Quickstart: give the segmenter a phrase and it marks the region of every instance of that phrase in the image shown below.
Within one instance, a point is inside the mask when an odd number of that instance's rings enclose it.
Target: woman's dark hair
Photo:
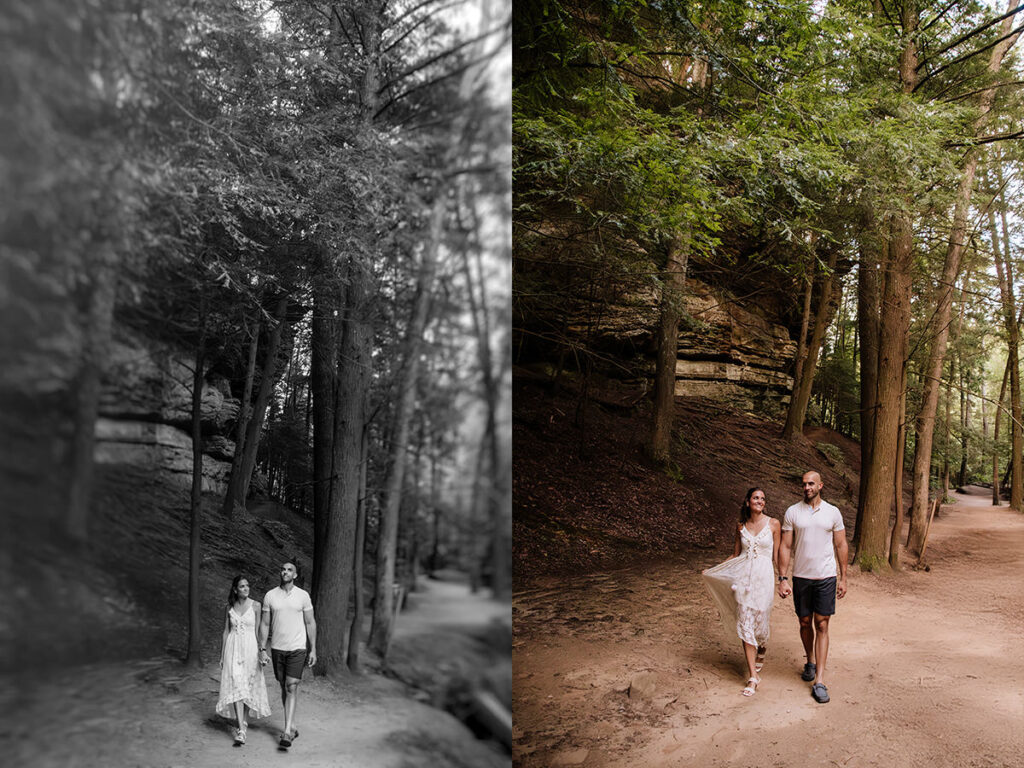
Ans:
[[[740,511],[740,517],[741,523],[745,523],[750,519],[751,515],[749,505],[750,500],[753,494],[758,491],[764,492],[762,488],[758,487],[752,487],[747,491],[745,499]]]
[[[239,600],[238,585],[242,579],[249,581],[248,578],[240,574],[234,577],[229,593],[227,603],[229,607],[235,604]]]

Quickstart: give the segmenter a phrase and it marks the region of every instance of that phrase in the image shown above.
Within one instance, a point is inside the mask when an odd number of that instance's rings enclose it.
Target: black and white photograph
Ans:
[[[511,7],[496,0],[5,0],[0,19],[0,500],[4,593],[0,603],[0,763],[11,768],[310,766],[497,768],[511,764]]]

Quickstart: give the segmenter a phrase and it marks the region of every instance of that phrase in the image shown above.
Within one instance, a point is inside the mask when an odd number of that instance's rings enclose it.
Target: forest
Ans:
[[[342,676],[389,656],[399,611],[424,574],[454,573],[508,611],[511,537],[509,298],[511,249],[509,92],[510,11],[500,3],[435,1],[183,0],[17,0],[6,4],[0,31],[0,264],[2,451],[5,573],[35,573],[35,586],[8,597],[24,623],[2,634],[7,649],[20,631],[40,632],[27,657],[4,663],[11,672],[110,658],[125,649],[100,630],[114,604],[143,606],[131,620],[169,628],[144,648],[140,631],[127,657],[171,649],[195,669],[216,663],[227,583],[240,568],[262,582],[284,559],[296,562],[314,602],[319,630],[317,675]],[[53,624],[52,611],[66,616],[65,631]]]
[[[513,292],[514,707],[518,766],[952,766],[1010,765],[1016,760],[1021,676],[1001,663],[1021,630],[1020,617],[1004,606],[1005,584],[1023,579],[1024,497],[1020,364],[1024,75],[1020,54],[1024,7],[1018,0],[648,0],[522,0],[513,13]],[[809,505],[807,478],[838,511],[818,582],[829,604],[802,612],[785,584],[810,576],[759,562],[802,538],[800,531],[755,539]],[[757,591],[766,596],[756,643],[728,610],[731,593],[742,614]],[[724,604],[713,597],[713,572],[737,568]],[[755,519],[754,498],[768,519]]]
[[[581,399],[600,377],[637,384],[651,400],[647,453],[668,465],[676,431],[686,427],[675,415],[675,396],[693,394],[677,376],[680,359],[701,346],[706,319],[687,308],[694,278],[729,291],[731,301],[776,319],[788,331],[789,357],[779,434],[791,440],[810,424],[826,425],[860,442],[862,467],[854,538],[857,564],[869,571],[900,567],[896,532],[909,520],[908,552],[920,554],[932,500],[965,483],[984,483],[1022,510],[1020,369],[1019,365],[1022,76],[1017,44],[1024,18],[1016,0],[1000,5],[970,2],[552,2],[518,3],[514,20],[514,364],[552,382],[572,382]],[[905,510],[899,477],[913,476],[912,501]]]

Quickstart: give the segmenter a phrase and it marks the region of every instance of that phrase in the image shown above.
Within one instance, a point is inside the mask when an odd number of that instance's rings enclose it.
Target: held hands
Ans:
[[[259,651],[258,656],[258,660],[261,666],[265,666],[268,662],[268,656],[267,651],[264,649]]]
[[[778,583],[778,593],[780,598],[784,599],[792,593],[792,589],[790,585],[788,580],[783,580]]]

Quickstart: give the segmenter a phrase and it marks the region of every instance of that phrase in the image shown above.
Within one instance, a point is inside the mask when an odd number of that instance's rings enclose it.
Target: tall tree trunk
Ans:
[[[970,401],[966,392],[963,360],[961,360],[959,381],[960,407],[960,430],[961,460],[957,478],[957,486],[961,487],[966,484],[968,449],[968,426],[970,411]]]
[[[794,389],[783,431],[783,438],[791,440],[802,433],[808,404],[810,400],[818,358],[824,336],[838,306],[836,292],[835,269],[837,261],[837,252],[833,249],[829,256],[827,270],[822,276],[819,304],[815,313],[813,329],[808,343],[799,378],[799,387]]]
[[[202,397],[204,377],[206,337],[206,318],[203,297],[200,297],[199,337],[196,349],[192,387],[191,418],[191,430],[193,463],[191,484],[188,586],[188,642],[185,663],[196,668],[202,665],[201,650],[202,638],[200,612],[201,517],[203,468],[203,442],[201,425],[202,411]]]
[[[235,449],[232,459],[232,465],[229,477],[240,476],[241,470],[246,430],[251,419],[252,407],[252,391],[254,385],[260,327],[258,319],[254,327],[250,332],[251,336],[242,398],[236,422],[235,439]],[[225,493],[222,510],[230,519],[234,519],[235,509],[240,505],[244,509],[244,500],[237,500],[231,492],[231,486],[229,482],[229,490]]]
[[[667,261],[662,292],[657,346],[651,450],[651,456],[657,462],[663,464],[669,460],[671,435],[675,420],[675,389],[679,325],[682,314],[682,299],[685,286],[689,252],[689,233],[682,233],[675,236],[669,241],[667,249]]]
[[[376,562],[377,567],[374,606],[369,643],[371,648],[382,658],[386,657],[393,631],[394,610],[392,588],[395,577],[396,555],[399,515],[406,464],[406,452],[419,372],[420,350],[426,326],[447,205],[446,187],[437,188],[431,214],[428,241],[423,251],[413,303],[413,308],[400,359],[404,362],[398,375],[397,396],[392,433],[392,443],[380,522]]]
[[[484,499],[490,525],[490,546],[493,572],[492,593],[498,599],[510,599],[511,588],[509,552],[511,551],[510,510],[506,508],[511,495],[511,479],[505,468],[510,466],[509,457],[504,455],[497,426],[501,381],[507,371],[505,359],[499,357],[500,363],[496,368],[491,348],[491,319],[486,304],[484,275],[480,246],[475,249],[475,276],[470,264],[468,249],[463,251],[463,273],[466,280],[471,319],[477,339],[478,360],[482,375],[484,400],[486,405],[484,432],[474,485],[474,515],[478,504]],[[483,492],[483,470],[488,464],[491,476],[487,491]],[[471,205],[475,231],[481,226]],[[481,556],[474,558],[474,570],[479,572]],[[475,593],[480,578],[470,579]]]
[[[278,300],[273,315],[274,325],[270,332],[265,350],[265,357],[261,372],[260,385],[255,399],[242,446],[236,446],[236,454],[240,449],[242,453],[238,472],[231,475],[228,486],[225,507],[230,503],[232,510],[236,504],[244,507],[247,497],[252,475],[255,468],[260,439],[275,379],[275,374],[282,335],[285,324],[289,298],[286,294]]]
[[[894,570],[899,570],[900,566],[899,549],[904,516],[903,507],[903,496],[904,462],[906,434],[906,381],[907,373],[904,365],[899,418],[895,481],[895,502],[896,512],[889,543],[889,554],[888,558],[889,566]]]
[[[800,387],[805,359],[807,355],[808,337],[813,306],[812,301],[816,267],[817,263],[816,259],[812,258],[806,269],[805,278],[805,286],[801,316],[801,325],[798,338],[797,350],[793,368],[793,382],[789,408],[787,412],[787,418]]]
[[[337,384],[338,353],[339,293],[333,260],[322,252],[320,260],[320,276],[313,283],[313,309],[311,325],[311,359],[310,366],[312,409],[311,418],[313,434],[313,556],[311,593],[316,593],[321,580],[330,521],[330,497]]]
[[[81,543],[87,541],[89,512],[94,482],[95,427],[98,413],[101,390],[102,368],[110,341],[117,282],[116,255],[111,246],[104,246],[93,262],[86,304],[82,351],[73,394],[72,435],[69,458],[67,503],[64,524],[65,531],[72,540]]]
[[[907,214],[897,214],[891,221],[889,250],[891,255],[886,265],[882,291],[879,345],[878,398],[871,459],[868,467],[862,530],[856,559],[863,570],[882,570],[888,567],[886,552],[891,510],[894,496],[893,487],[897,455],[898,431],[910,317],[911,272],[913,257],[913,234]]]
[[[879,354],[876,416],[870,462],[866,468],[867,476],[864,494],[864,509],[856,560],[863,570],[887,570],[886,549],[893,497],[901,390],[907,354],[907,338],[910,322],[910,300],[912,287],[913,231],[909,212],[899,211],[892,215],[889,224],[888,256],[884,265],[880,312]],[[899,61],[899,73],[903,94],[910,95],[917,83],[917,66],[916,35],[918,24],[918,8],[915,0],[908,0],[903,4],[901,16],[904,44]]]
[[[1002,303],[1004,323],[1007,333],[1011,413],[1010,507],[1024,512],[1021,464],[1022,458],[1021,454],[1024,443],[1021,426],[1021,399],[1019,364],[1019,328],[1017,323],[1013,283],[1012,266],[1009,260],[1004,263],[1002,255],[996,252],[995,259]]]
[[[1010,361],[1008,357],[1004,372],[999,397],[995,410],[994,423],[994,429],[992,449],[993,493],[992,500],[993,506],[1001,505],[999,458],[999,450],[998,446],[1001,416],[1010,372]]]
[[[335,390],[334,428],[329,490],[328,519],[319,580],[313,598],[318,618],[318,674],[328,674],[343,667],[347,659],[346,645],[347,617],[352,585],[355,531],[357,523],[363,433],[366,426],[366,403],[371,380],[373,331],[371,299],[373,292],[371,265],[363,254],[356,252],[348,256],[340,284],[347,285],[338,352],[339,369]],[[354,4],[350,11],[360,31],[364,67],[360,84],[359,133],[355,141],[362,148],[373,152],[378,141],[374,121],[379,102],[381,67],[382,8],[371,4]],[[367,243],[374,242],[380,219],[379,210],[371,210],[363,232]],[[332,35],[342,37],[338,14],[334,14]]]
[[[950,461],[951,415],[952,391],[952,384],[955,371],[955,360],[950,359],[949,372],[946,382],[943,456],[942,477],[942,496],[943,502],[949,495]]]
[[[360,672],[360,655],[362,636],[362,627],[365,611],[364,587],[363,583],[365,539],[367,512],[367,501],[366,486],[368,455],[368,431],[364,428],[361,452],[362,456],[360,466],[355,543],[353,565],[353,614],[348,643],[347,660],[348,669],[355,674]]]
[[[978,156],[972,152],[962,176],[955,208],[953,224],[942,273],[934,301],[935,311],[929,329],[934,337],[923,374],[922,404],[915,423],[915,454],[913,474],[913,495],[908,548],[915,553],[919,553],[922,545],[929,507],[929,479],[932,461],[934,432],[939,386],[947,348],[953,294],[959,274],[961,259],[967,236],[967,222]]]
[[[353,582],[354,545],[357,523],[363,435],[366,424],[366,402],[371,378],[373,330],[371,311],[371,273],[360,257],[354,255],[348,259],[344,280],[347,284],[338,357],[339,363],[336,383],[331,470],[329,478],[328,522],[322,554],[322,566],[313,597],[318,621],[318,674],[329,674],[343,667],[347,663],[346,632],[350,626],[348,611]]]
[[[864,224],[858,280],[858,329],[860,340],[860,433],[861,466],[857,515],[852,542],[855,552],[858,548],[863,525],[863,513],[867,476],[867,469],[870,464],[877,404],[879,315],[878,265],[881,261],[873,216],[866,214]]]

